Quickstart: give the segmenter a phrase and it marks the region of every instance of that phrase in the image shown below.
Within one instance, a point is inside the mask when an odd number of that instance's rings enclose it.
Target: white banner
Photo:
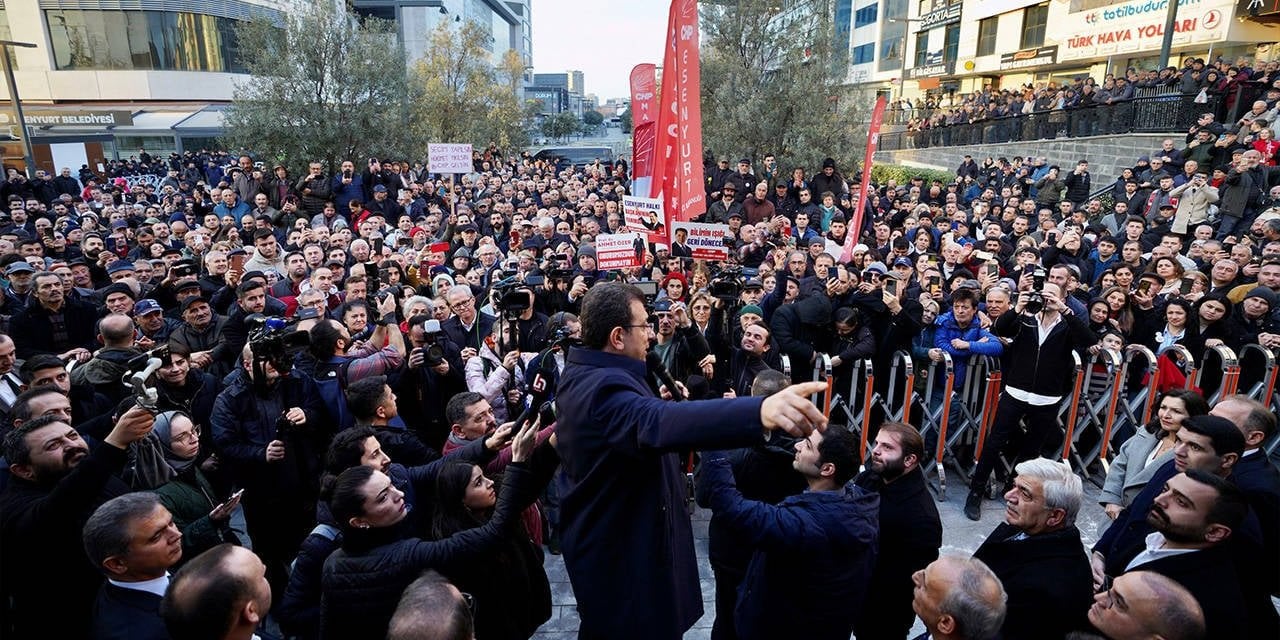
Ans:
[[[442,143],[428,143],[428,152],[429,170],[434,173],[445,174],[462,174],[471,173],[474,167],[472,163],[472,144]]]
[[[594,247],[596,252],[597,270],[611,270],[643,266],[645,262],[647,243],[642,235],[635,233],[625,233],[623,234],[603,234],[596,237]]]
[[[729,249],[725,244],[725,238],[731,234],[728,224],[708,224],[681,222],[677,222],[672,224],[673,230],[673,241],[672,250],[674,256],[676,244],[686,244],[691,251],[692,259],[715,260],[727,260],[729,256]]]
[[[624,217],[624,226],[627,231],[641,234],[649,242],[665,242],[665,218],[661,198],[648,198],[632,196],[622,196],[622,206]]]

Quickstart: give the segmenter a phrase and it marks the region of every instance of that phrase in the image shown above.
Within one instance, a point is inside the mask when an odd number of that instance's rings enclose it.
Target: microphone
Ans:
[[[649,371],[658,377],[670,392],[673,400],[677,401],[684,400],[685,398],[672,376],[663,363],[661,357],[656,353],[651,351],[646,354],[646,364]]]

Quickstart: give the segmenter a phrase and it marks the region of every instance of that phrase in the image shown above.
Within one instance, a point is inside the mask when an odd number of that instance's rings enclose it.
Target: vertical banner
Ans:
[[[658,108],[656,86],[656,66],[649,63],[635,65],[630,75],[632,124],[633,131],[632,186],[632,192],[646,196],[650,194],[655,167]]]
[[[662,198],[668,220],[667,229],[676,221],[688,221],[706,210],[703,176],[700,99],[698,0],[673,0],[670,9],[664,61],[657,135],[657,165],[649,196]]]
[[[852,203],[852,213],[847,232],[845,244],[841,256],[841,262],[848,262],[851,257],[852,248],[858,243],[861,236],[864,214],[869,193],[869,187],[874,153],[878,145],[880,130],[887,104],[887,98],[883,94],[878,96],[874,107],[869,126],[865,157],[862,166],[862,174],[858,198]]]

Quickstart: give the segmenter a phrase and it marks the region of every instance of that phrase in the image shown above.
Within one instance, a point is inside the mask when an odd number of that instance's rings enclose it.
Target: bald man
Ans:
[[[929,632],[924,637],[934,640],[987,640],[997,637],[1005,617],[1007,596],[999,579],[981,560],[948,553],[912,575],[915,586],[912,607]]]
[[[1186,588],[1166,576],[1151,571],[1135,571],[1118,576],[1109,588],[1097,594],[1088,614],[1089,622],[1108,639],[1115,640],[1148,640],[1156,637],[1165,640],[1199,640],[1205,636],[1206,630],[1203,612],[1199,604]]]

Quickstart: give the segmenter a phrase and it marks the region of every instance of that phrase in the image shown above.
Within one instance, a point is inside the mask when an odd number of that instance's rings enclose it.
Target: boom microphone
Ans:
[[[661,357],[656,353],[651,351],[646,354],[646,364],[649,371],[658,377],[670,392],[672,399],[676,401],[680,401],[685,399],[684,395],[663,363]]]

